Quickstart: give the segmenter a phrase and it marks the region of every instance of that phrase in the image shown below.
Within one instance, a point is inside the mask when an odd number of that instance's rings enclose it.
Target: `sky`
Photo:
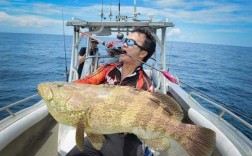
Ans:
[[[137,0],[136,2],[137,10],[140,14],[137,19],[144,20],[148,19],[148,13],[153,15],[153,21],[160,21],[167,20],[174,23],[175,27],[167,29],[167,40],[185,42],[215,44],[239,46],[252,47],[252,0],[204,0],[200,1],[196,0]],[[105,22],[110,20],[108,16],[111,10],[113,15],[112,20],[114,20],[116,15],[119,13],[118,8],[119,1],[120,1],[120,15],[133,16],[133,0],[78,0],[0,0],[0,32],[25,33],[50,34],[63,34],[63,22],[71,21],[73,17],[87,21],[101,21],[100,13],[103,5],[103,12],[106,18]],[[64,26],[64,30],[65,34],[70,35],[72,34],[72,27]]]

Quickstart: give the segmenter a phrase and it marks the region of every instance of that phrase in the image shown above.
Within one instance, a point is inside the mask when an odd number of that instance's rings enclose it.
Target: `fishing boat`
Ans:
[[[184,111],[185,119],[183,122],[193,124],[211,129],[216,132],[216,147],[212,155],[217,156],[252,156],[252,141],[239,130],[223,118],[224,113],[230,115],[233,119],[247,127],[251,131],[252,125],[245,121],[241,118],[216,102],[197,91],[186,92],[183,88],[184,83],[167,72],[166,61],[166,52],[167,28],[174,27],[174,23],[170,22],[166,20],[162,21],[153,21],[152,16],[146,20],[139,20],[136,8],[134,8],[135,11],[132,17],[124,16],[120,15],[116,16],[116,21],[103,21],[91,22],[74,18],[65,24],[73,28],[73,40],[71,54],[71,58],[68,82],[74,81],[78,79],[77,69],[78,65],[77,58],[81,40],[85,37],[87,38],[86,43],[88,50],[90,45],[90,40],[93,38],[97,39],[101,36],[106,36],[112,38],[117,38],[114,36],[119,36],[116,41],[120,42],[121,34],[127,35],[133,28],[138,26],[147,27],[151,27],[154,31],[154,35],[157,41],[158,47],[151,60],[147,62],[144,69],[153,82],[156,91],[173,96],[180,105]],[[20,111],[14,113],[10,108],[24,103],[38,96],[37,94],[1,108],[0,111],[5,111],[9,113],[8,117],[0,121],[0,155],[4,156],[19,155],[65,155],[76,145],[75,140],[75,128],[59,124],[55,121],[49,113],[43,99],[33,105]],[[82,77],[87,75],[95,70],[100,64],[105,63],[118,58],[115,56],[113,57],[105,51],[105,55],[91,55],[87,54],[82,73]],[[183,148],[175,141],[171,140],[170,148],[164,152],[151,151],[156,155],[166,156],[167,155],[187,155]],[[221,112],[219,114],[213,113],[215,112],[202,106],[202,100],[210,104]],[[106,49],[108,44],[116,42],[100,41]]]

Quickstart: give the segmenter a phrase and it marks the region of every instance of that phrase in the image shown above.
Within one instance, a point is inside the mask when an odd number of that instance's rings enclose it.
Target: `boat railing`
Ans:
[[[108,61],[109,62],[105,61],[101,61],[101,59],[117,59],[118,61],[119,57],[118,56],[112,57],[109,55],[96,55],[92,56],[94,55],[91,55],[87,56],[85,60],[90,59],[94,59],[93,62],[94,62],[94,66],[92,71],[90,72],[92,72],[99,67],[100,62],[101,64],[106,63],[112,63]]]
[[[29,101],[29,100],[33,99],[39,95],[37,94],[35,94],[19,101],[15,102],[4,107],[0,108],[0,112],[3,111],[9,112],[8,113],[9,115],[14,116],[15,116],[15,113],[9,108],[13,108],[15,106],[20,105],[24,103]]]
[[[237,120],[241,123],[247,127],[251,130],[252,130],[252,125],[247,122],[241,118],[239,117],[235,114],[222,106],[214,102],[208,98],[205,97],[195,92],[190,92],[189,97],[190,98],[192,98],[193,95],[196,96],[201,99],[207,102],[213,106],[221,111],[218,116],[218,119],[221,119],[224,114],[226,113],[230,115],[232,117]]]

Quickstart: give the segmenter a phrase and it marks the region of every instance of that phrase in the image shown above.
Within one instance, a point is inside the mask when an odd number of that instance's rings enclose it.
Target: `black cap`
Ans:
[[[94,39],[93,39],[91,39],[91,42],[98,44],[100,43],[96,40]]]

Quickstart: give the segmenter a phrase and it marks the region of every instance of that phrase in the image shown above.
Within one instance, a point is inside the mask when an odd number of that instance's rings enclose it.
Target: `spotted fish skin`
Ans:
[[[133,133],[146,142],[148,146],[156,150],[163,151],[168,149],[169,145],[168,138],[172,138],[181,144],[190,155],[211,155],[212,152],[215,146],[215,133],[209,129],[188,124],[181,123],[181,119],[183,118],[183,112],[181,108],[174,99],[167,95],[159,93],[152,93],[138,90],[134,88],[125,86],[95,85],[60,82],[46,82],[38,85],[38,89],[39,93],[46,103],[49,111],[54,118],[60,123],[72,126],[77,127],[76,138],[77,145],[81,150],[82,146],[84,132],[86,132],[92,143],[97,149],[100,149],[105,139],[102,134],[125,133]]]

